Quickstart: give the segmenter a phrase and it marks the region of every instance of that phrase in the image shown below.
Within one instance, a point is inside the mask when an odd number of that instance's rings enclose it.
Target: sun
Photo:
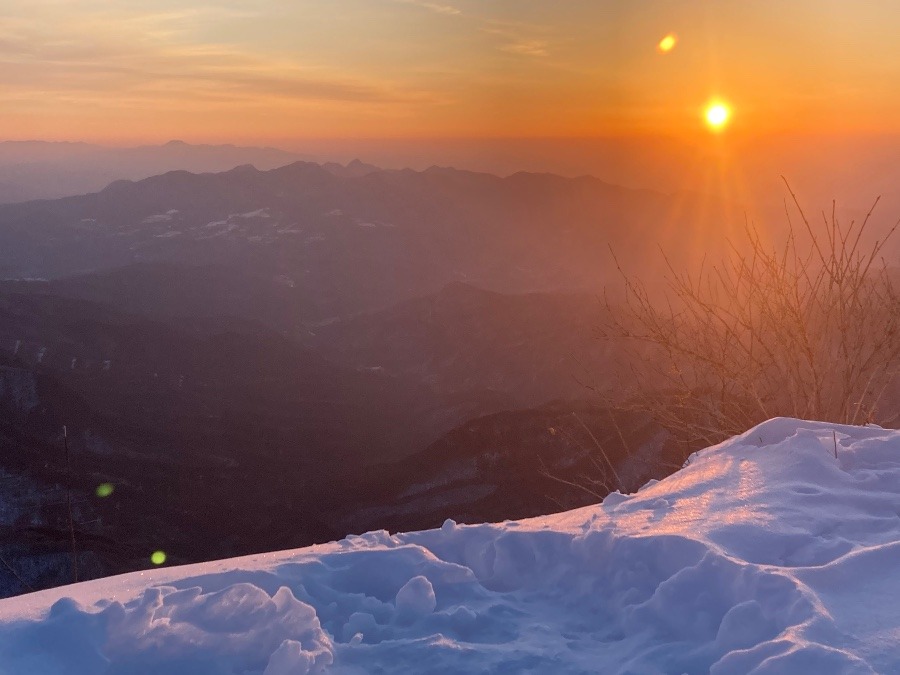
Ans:
[[[715,131],[722,130],[729,120],[731,113],[730,109],[726,104],[719,102],[709,104],[705,111],[705,119],[710,128]]]

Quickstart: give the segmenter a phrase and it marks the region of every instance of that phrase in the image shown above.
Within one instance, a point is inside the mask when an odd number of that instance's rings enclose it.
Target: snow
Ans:
[[[172,221],[174,216],[180,213],[180,211],[176,209],[171,209],[162,214],[155,214],[147,216],[142,220],[142,224],[152,224],[168,222]]]
[[[167,213],[165,214],[158,214],[145,217],[142,221],[143,224],[154,224],[159,223],[168,222],[172,220],[172,215]]]
[[[392,228],[396,226],[393,224],[380,221],[373,222],[369,221],[365,221],[361,219],[355,217],[354,221],[357,226],[365,228]]]
[[[270,218],[269,207],[259,209],[244,213],[238,214],[233,214],[228,218],[241,218],[245,219],[256,218]]]
[[[211,234],[198,236],[199,239],[209,239],[215,237],[235,234],[244,236],[248,241],[256,243],[274,243],[277,239],[271,235],[261,236],[251,233],[259,229],[257,221],[261,220],[267,222],[270,228],[276,228],[280,225],[279,221],[273,219],[268,206],[243,213],[234,213],[227,215],[224,219],[213,221],[194,229],[195,233],[199,231],[215,231]]]
[[[0,673],[132,673],[277,675],[291,673],[695,673],[732,674],[900,672],[900,466],[900,432],[873,427],[853,427],[778,418],[691,457],[684,469],[631,495],[613,493],[600,505],[517,522],[460,526],[449,519],[440,529],[394,535],[381,531],[309,548],[181,567],[161,568],[0,600]]]

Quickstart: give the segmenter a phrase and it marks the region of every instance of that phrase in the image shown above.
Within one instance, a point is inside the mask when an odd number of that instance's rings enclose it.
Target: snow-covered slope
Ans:
[[[776,418],[718,446],[697,453],[683,470],[630,496],[611,494],[602,505],[519,522],[464,527],[449,521],[439,530],[393,535],[377,532],[307,549],[132,574],[0,601],[0,674],[78,673],[197,675],[243,673],[278,675],[325,671],[339,673],[849,673],[900,672],[900,432]]]

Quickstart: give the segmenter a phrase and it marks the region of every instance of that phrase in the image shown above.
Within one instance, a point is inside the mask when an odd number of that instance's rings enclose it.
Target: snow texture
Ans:
[[[900,432],[776,418],[720,445],[695,454],[681,471],[630,496],[613,493],[600,505],[534,519],[498,524],[458,525],[449,519],[440,529],[396,535],[376,532],[306,549],[124,575],[0,601],[0,674],[54,674],[283,675],[301,673],[711,673],[715,675],[795,673],[900,673]]]

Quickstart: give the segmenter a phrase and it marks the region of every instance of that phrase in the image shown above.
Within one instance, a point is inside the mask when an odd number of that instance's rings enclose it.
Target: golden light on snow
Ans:
[[[727,123],[731,115],[731,111],[727,105],[720,102],[709,104],[705,111],[705,119],[710,128],[715,131],[721,130]]]
[[[665,54],[671,51],[676,46],[678,39],[674,33],[670,33],[661,39],[657,46],[657,51],[662,54]]]

